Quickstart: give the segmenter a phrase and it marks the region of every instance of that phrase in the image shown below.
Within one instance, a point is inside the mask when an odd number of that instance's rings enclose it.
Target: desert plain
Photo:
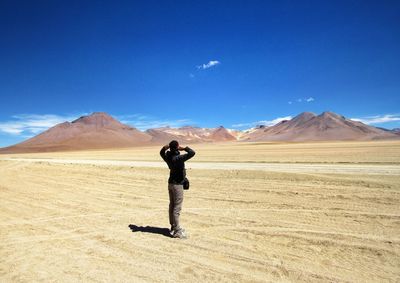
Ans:
[[[268,282],[400,282],[400,141],[368,141],[362,142],[252,143],[243,142],[189,145],[196,151],[196,156],[185,164],[192,187],[185,193],[181,221],[189,236],[186,240],[168,238],[168,195],[167,188],[168,170],[159,157],[159,147],[147,147],[122,149],[0,155],[0,282]]]

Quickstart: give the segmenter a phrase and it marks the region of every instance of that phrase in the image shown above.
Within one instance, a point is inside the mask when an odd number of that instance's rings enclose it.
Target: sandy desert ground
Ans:
[[[7,282],[237,282],[400,282],[400,142],[331,142],[326,143],[262,143],[254,144],[246,143],[203,145],[192,145],[198,154],[187,165],[192,188],[185,194],[182,221],[190,237],[185,240],[172,239],[165,235],[169,226],[167,215],[168,197],[166,184],[169,171],[159,163],[158,148],[153,147],[115,150],[9,155],[0,155],[0,282]],[[155,166],[142,166],[147,162]]]
[[[266,142],[254,143],[237,142],[233,143],[201,144],[194,144],[191,146],[197,150],[197,155],[193,162],[243,162],[252,163],[257,162],[280,163],[352,163],[350,164],[361,163],[400,164],[400,141],[370,141],[360,142],[351,141],[347,142],[320,142],[298,143],[293,142],[283,143]],[[1,154],[0,157],[43,158],[77,159],[147,161],[160,161],[159,153],[159,148],[151,147],[136,147],[138,148],[103,150],[75,151],[44,153],[14,154],[10,155]]]

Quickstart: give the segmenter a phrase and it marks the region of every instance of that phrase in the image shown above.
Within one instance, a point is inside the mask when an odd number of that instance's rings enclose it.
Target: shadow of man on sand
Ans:
[[[158,234],[171,238],[170,232],[168,228],[164,228],[149,226],[139,226],[131,224],[129,226],[132,232],[142,232],[149,233]]]

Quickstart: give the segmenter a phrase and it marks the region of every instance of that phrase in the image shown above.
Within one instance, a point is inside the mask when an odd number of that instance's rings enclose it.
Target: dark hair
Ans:
[[[177,150],[179,145],[178,141],[174,140],[172,140],[169,144],[170,149],[173,150]]]

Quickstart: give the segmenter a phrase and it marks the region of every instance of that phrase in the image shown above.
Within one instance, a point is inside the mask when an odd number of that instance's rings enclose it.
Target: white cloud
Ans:
[[[383,123],[400,121],[400,114],[386,114],[382,115],[370,116],[359,118],[351,118],[351,120],[357,121],[361,122],[365,124],[379,124]]]
[[[200,69],[204,70],[220,64],[221,64],[220,61],[216,60],[212,60],[210,61],[206,64],[198,65],[197,68]]]
[[[153,117],[140,114],[134,114],[132,115],[125,115],[117,116],[116,118],[122,123],[130,125],[138,129],[143,131],[152,128],[164,127],[168,126],[173,127],[179,127],[187,125],[192,123],[193,122],[189,119],[166,120],[160,119]]]
[[[190,78],[194,78],[195,77],[194,74],[190,73],[189,76]]]
[[[309,98],[299,98],[294,101],[300,103],[305,102],[310,102],[315,101],[315,98],[311,97],[307,97]],[[289,100],[288,104],[292,104],[294,102],[290,101]]]
[[[5,123],[0,123],[0,131],[8,134],[17,135],[21,134],[23,130],[22,129],[18,124],[9,122],[3,122]]]
[[[241,123],[232,125],[233,128],[239,128],[250,127],[254,127],[258,125],[271,126],[272,126],[284,120],[288,120],[292,119],[292,116],[286,116],[284,117],[279,117],[272,120],[263,120],[255,122],[247,123]]]
[[[57,124],[67,121],[71,121],[75,119],[80,116],[85,115],[86,114],[72,115],[68,115],[64,116],[60,115],[48,114],[41,115],[35,114],[21,114],[12,116],[12,120],[0,122],[0,132],[13,135],[20,136],[31,136],[40,133]]]

